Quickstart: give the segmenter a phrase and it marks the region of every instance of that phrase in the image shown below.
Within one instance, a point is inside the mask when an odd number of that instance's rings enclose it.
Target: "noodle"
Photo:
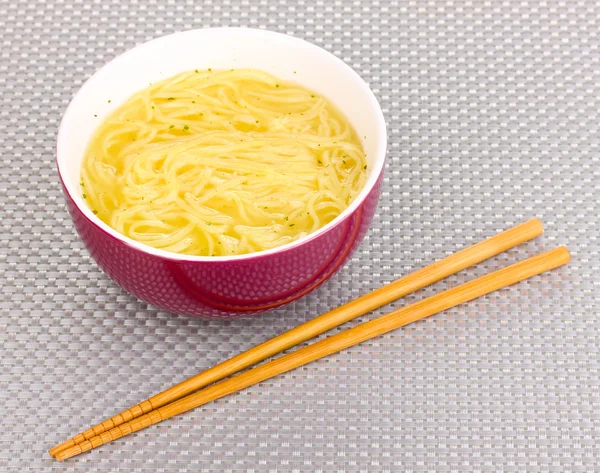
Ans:
[[[135,240],[162,250],[192,255],[215,256],[244,254],[280,246],[294,241],[319,229],[340,214],[363,188],[366,180],[365,154],[358,137],[345,117],[323,97],[291,82],[284,82],[260,70],[244,69],[214,72],[210,70],[181,73],[135,94],[102,123],[87,148],[81,174],[83,195],[93,212],[115,230]]]

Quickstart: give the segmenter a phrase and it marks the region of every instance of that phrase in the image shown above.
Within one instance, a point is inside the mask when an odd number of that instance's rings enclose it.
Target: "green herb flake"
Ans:
[[[111,103],[111,102],[110,98],[107,103]]]
[[[170,101],[174,101],[176,99],[174,97],[170,97],[166,100]]]
[[[188,129],[189,131],[189,126],[188,125],[184,125],[183,129],[187,131]]]
[[[173,129],[175,126],[176,125],[171,125],[170,124],[169,129]]]
[[[199,70],[197,69],[195,69],[195,73],[199,73]]]
[[[279,88],[280,86],[280,84],[276,84],[276,88]]]
[[[82,182],[81,181],[80,186],[84,187],[86,185]]]
[[[96,215],[98,214],[98,211],[97,210],[93,210],[93,214]]]
[[[321,164],[323,164],[321,160],[319,158],[318,163],[319,164],[323,165]]]
[[[285,221],[288,221],[288,218],[290,217],[286,216],[284,218]]]
[[[315,98],[315,95],[313,94],[311,94],[311,98]]]
[[[295,226],[295,224],[289,224],[290,228],[291,227]]]
[[[346,161],[344,160],[342,160],[343,164],[346,165]]]
[[[208,71],[211,72],[212,72],[212,68],[208,68]]]
[[[191,102],[194,104],[197,102],[193,101]]]
[[[208,226],[211,226],[212,224],[213,223],[206,222],[207,227]]]
[[[97,114],[94,114],[94,117],[97,117]]]
[[[82,194],[83,199],[86,199],[87,198],[86,194]]]
[[[367,165],[365,164],[363,168],[365,171],[367,169]]]

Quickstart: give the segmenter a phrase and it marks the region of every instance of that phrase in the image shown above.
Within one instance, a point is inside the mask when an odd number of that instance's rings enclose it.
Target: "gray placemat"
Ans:
[[[133,472],[299,471],[582,472],[600,471],[600,154],[599,143],[600,75],[600,5],[595,1],[377,1],[151,1],[81,0],[16,2],[0,0],[0,177],[1,219],[0,266],[0,471]],[[257,319],[199,320],[164,313],[123,292],[98,269],[75,235],[62,198],[54,164],[54,141],[59,120],[70,98],[88,76],[112,57],[147,39],[189,28],[226,25],[267,28],[308,39],[341,57],[369,82],[382,104],[388,122],[391,145],[382,202],[370,233],[353,259],[333,280],[303,300]],[[561,243],[567,244],[574,254],[570,266],[546,274],[218,401],[63,464],[53,463],[44,452],[52,445],[170,385],[365,292],[534,215],[544,219],[546,236],[407,298],[406,303]]]

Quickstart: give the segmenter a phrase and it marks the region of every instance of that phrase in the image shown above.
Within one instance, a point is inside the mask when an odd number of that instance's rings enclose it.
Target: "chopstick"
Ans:
[[[157,423],[230,394],[365,341],[394,330],[408,324],[456,306],[565,264],[570,260],[570,254],[564,246],[554,249],[478,278],[370,321],[366,322],[249,370],[168,404],[72,447],[58,454],[56,458],[61,461]]]
[[[331,329],[458,272],[483,261],[542,234],[543,228],[541,221],[534,218],[440,260],[302,324],[186,380],[136,405],[58,445],[49,450],[50,455],[55,456],[65,450],[127,422],[177,400],[210,384],[214,383],[296,345],[319,335]]]

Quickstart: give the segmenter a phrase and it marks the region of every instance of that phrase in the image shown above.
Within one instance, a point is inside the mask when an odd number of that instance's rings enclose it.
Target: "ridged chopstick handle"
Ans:
[[[118,426],[123,424],[150,412],[155,408],[149,400],[146,400],[126,410],[79,434],[66,442],[62,443],[63,451],[74,446],[88,441],[88,439],[99,436]],[[86,450],[88,450],[95,447],[91,447]]]
[[[144,414],[100,434],[92,437],[88,440],[85,440],[59,453],[56,457],[59,461],[79,454],[90,450],[130,434],[148,427],[163,420],[159,411],[155,410]]]

